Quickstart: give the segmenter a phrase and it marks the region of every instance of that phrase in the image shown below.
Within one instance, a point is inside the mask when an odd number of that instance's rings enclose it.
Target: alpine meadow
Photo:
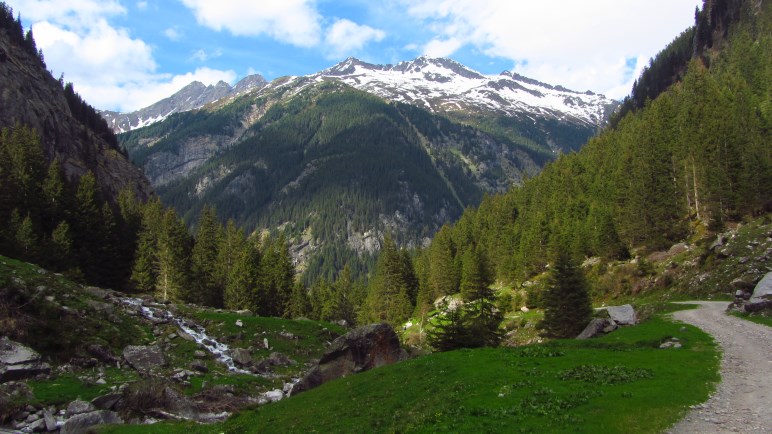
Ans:
[[[682,0],[654,5],[588,3],[584,12],[486,1],[348,2],[169,2],[5,0],[0,11],[0,432],[101,433],[331,433],[370,432],[619,433],[770,432],[772,309],[772,10],[765,0]],[[640,35],[634,22],[623,36],[617,27],[633,13],[654,26],[683,22],[660,52],[641,55],[662,29]],[[686,2],[697,10],[680,22],[671,15]]]

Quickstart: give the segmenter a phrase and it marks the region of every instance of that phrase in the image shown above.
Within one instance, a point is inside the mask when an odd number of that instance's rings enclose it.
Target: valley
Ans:
[[[478,14],[457,15],[461,2],[441,8],[395,5],[405,19],[441,36],[420,46],[395,37],[361,15],[329,15],[330,7],[349,12],[352,4],[304,3],[283,17],[307,20],[301,27],[253,19],[266,8],[243,8],[249,26],[240,28],[228,1],[204,12],[202,4],[82,0],[84,9],[65,2],[49,9],[0,5],[0,432],[102,433],[385,432],[566,432],[597,433],[768,432],[771,391],[766,375],[772,324],[772,109],[772,25],[769,1],[704,0],[696,9],[693,22],[646,63],[628,53],[603,70],[630,91],[622,101],[526,77],[523,70],[547,77],[554,65],[497,51],[505,39],[490,39],[496,22],[467,34]],[[75,84],[53,74],[69,57],[95,70],[87,86],[75,70]],[[160,23],[149,17],[180,16],[168,28],[154,28],[155,44],[132,38]],[[220,69],[250,53],[273,67]],[[282,76],[267,49],[290,34],[281,44],[283,68],[303,73]],[[106,47],[123,40],[121,56],[84,44],[100,31]],[[576,53],[558,76],[577,84]],[[75,89],[112,104],[97,111]],[[391,47],[376,63],[367,52],[380,44]],[[489,71],[504,58],[513,66],[498,75]],[[477,63],[474,69],[447,57],[448,52]],[[601,54],[607,45],[595,40],[591,53]],[[211,46],[184,45],[203,37]],[[171,74],[172,63],[189,73]]]

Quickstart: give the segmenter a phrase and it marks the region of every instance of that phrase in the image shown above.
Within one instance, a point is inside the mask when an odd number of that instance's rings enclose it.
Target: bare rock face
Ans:
[[[384,323],[364,326],[356,329],[334,340],[330,348],[322,357],[318,363],[306,376],[293,386],[290,396],[311,389],[331,380],[386,365],[395,363],[405,358],[404,353],[400,346],[399,339],[391,326]]]
[[[141,171],[90,128],[75,118],[67,102],[62,86],[39,61],[22,47],[14,43],[5,31],[0,31],[0,78],[0,128],[11,127],[18,123],[29,126],[36,130],[48,161],[58,158],[68,178],[78,177],[90,170],[94,173],[99,185],[109,198],[116,198],[119,191],[126,186],[132,186],[140,197],[147,198],[152,189]]]

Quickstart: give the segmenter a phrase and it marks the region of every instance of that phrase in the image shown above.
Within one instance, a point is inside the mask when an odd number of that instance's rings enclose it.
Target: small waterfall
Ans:
[[[124,304],[138,308],[138,310],[143,317],[152,321],[168,321],[173,323],[179,327],[182,331],[190,336],[201,346],[214,355],[217,361],[227,366],[228,370],[235,373],[253,375],[253,372],[238,368],[230,355],[230,349],[226,344],[219,342],[214,338],[208,335],[203,327],[199,325],[180,317],[175,316],[173,313],[163,307],[163,305],[147,306],[144,300],[135,298],[121,297],[120,299]]]

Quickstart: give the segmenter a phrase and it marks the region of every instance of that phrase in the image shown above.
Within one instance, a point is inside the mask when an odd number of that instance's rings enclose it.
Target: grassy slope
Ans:
[[[458,351],[435,354],[331,382],[293,398],[238,414],[221,425],[161,424],[153,426],[107,428],[104,432],[184,432],[188,433],[301,432],[557,432],[569,429],[573,432],[639,433],[658,432],[670,425],[691,405],[705,400],[718,378],[718,350],[711,338],[696,328],[673,323],[658,316],[637,327],[624,329],[600,339],[588,341],[556,341],[547,345]],[[671,336],[678,337],[685,346],[680,349],[660,350],[658,344]],[[573,379],[560,379],[573,372]]]

